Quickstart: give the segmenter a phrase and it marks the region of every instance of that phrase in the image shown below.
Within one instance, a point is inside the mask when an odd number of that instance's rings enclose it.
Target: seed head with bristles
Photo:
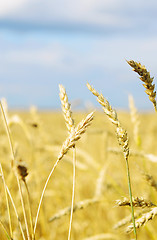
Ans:
[[[155,206],[155,204],[151,203],[153,202],[147,201],[143,198],[141,197],[136,197],[134,198],[133,199],[133,206],[136,207],[140,207],[142,208]],[[124,200],[117,200],[116,202],[118,206],[130,206],[130,200],[127,198],[122,199]]]
[[[86,118],[82,120],[70,134],[66,140],[65,141],[63,145],[59,154],[58,158],[60,161],[63,157],[68,151],[68,150],[74,146],[75,146],[75,142],[79,140],[80,139],[82,134],[86,131],[87,128],[91,123],[94,117],[93,116],[94,112],[90,112],[92,113],[88,114]]]
[[[154,219],[154,218],[157,214],[157,207],[155,207],[150,211],[148,212],[143,214],[140,218],[136,219],[135,224],[137,229],[138,228],[139,228],[146,224],[148,221]],[[127,227],[126,232],[129,233],[132,231],[133,231],[133,224],[131,224]]]
[[[86,199],[82,201],[78,202],[74,205],[73,212],[78,211],[76,210],[81,210],[85,208],[86,208],[91,205],[102,201],[101,199],[97,199],[93,198],[91,199]],[[71,209],[71,205],[70,207],[67,207],[61,210],[56,214],[49,219],[49,222],[51,222],[62,217],[63,216],[70,214]]]
[[[153,83],[153,78],[154,80],[153,76],[151,79],[150,75],[150,71],[149,73],[146,68],[144,67],[146,66],[142,66],[141,63],[136,62],[132,60],[126,62],[134,69],[132,70],[136,72],[140,75],[140,79],[144,82],[143,86],[147,89],[145,91],[147,95],[148,95],[150,100],[153,104],[156,111],[157,111],[157,105],[155,97],[156,99],[156,91],[154,90],[155,86],[156,85],[151,83]]]
[[[120,146],[121,146],[122,150],[124,154],[125,158],[127,158],[129,154],[128,140],[127,133],[122,127],[118,119],[116,110],[112,109],[111,105],[109,103],[104,97],[103,95],[98,93],[89,83],[87,83],[87,87],[97,98],[97,100],[101,105],[105,113],[109,118],[109,119],[116,127],[117,138]]]
[[[65,89],[63,86],[64,85],[59,84],[60,94],[59,94],[62,106],[62,109],[64,116],[67,128],[69,133],[73,130],[74,130],[74,121],[72,117],[71,107],[68,101],[68,97]]]

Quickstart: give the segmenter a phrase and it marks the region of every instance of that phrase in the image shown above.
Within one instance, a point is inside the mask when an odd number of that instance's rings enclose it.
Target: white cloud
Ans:
[[[87,26],[90,26],[94,28],[99,28],[111,27],[122,28],[127,29],[127,27],[140,30],[138,27],[147,22],[148,24],[151,19],[153,15],[155,19],[156,17],[157,2],[152,0],[144,2],[141,0],[137,1],[133,0],[129,2],[125,0],[62,0],[13,0],[15,1],[6,0],[4,1],[0,0],[2,2],[0,10],[0,14],[1,18],[19,21],[20,24],[24,23],[35,24],[39,25],[44,26],[44,24],[60,26],[63,25],[66,29],[66,26],[71,25],[76,26],[76,28]]]
[[[9,15],[9,14],[14,13],[17,11],[18,11],[18,9],[24,6],[27,1],[28,0],[12,0],[14,1],[8,0],[0,0],[0,17],[10,16]]]

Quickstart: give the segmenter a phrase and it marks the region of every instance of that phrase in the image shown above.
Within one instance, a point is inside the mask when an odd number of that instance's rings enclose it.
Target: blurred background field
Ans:
[[[102,112],[96,111],[93,123],[81,139],[76,145],[77,162],[76,175],[75,203],[88,199],[94,199],[96,192],[99,196],[100,202],[94,203],[80,210],[76,210],[73,217],[72,234],[72,239],[77,240],[89,238],[95,235],[105,234],[93,239],[114,239],[125,240],[133,238],[133,234],[125,234],[125,227],[115,230],[114,225],[130,214],[130,207],[120,207],[116,205],[116,200],[124,197],[128,197],[128,190],[125,163],[121,150],[118,145],[115,133],[115,129]],[[9,112],[8,115],[10,127],[16,152],[16,161],[21,160],[25,162],[28,168],[27,182],[31,195],[31,201],[34,218],[36,213],[40,195],[46,179],[56,159],[62,145],[67,136],[67,132],[63,116],[61,112],[38,112],[34,107],[30,112]],[[142,197],[156,204],[156,192],[148,183],[145,179],[143,173],[148,173],[156,178],[157,150],[156,146],[157,128],[157,117],[154,113],[140,114],[139,117],[140,122],[139,129],[139,134],[141,138],[141,147],[136,146],[133,134],[133,126],[129,112],[118,112],[119,119],[128,132],[130,149],[131,155],[129,159],[133,194],[134,197]],[[50,180],[44,199],[39,218],[39,223],[37,226],[37,235],[36,239],[46,240],[51,239],[67,239],[69,223],[69,215],[60,217],[51,222],[48,220],[61,210],[70,206],[71,202],[72,182],[72,153],[70,150],[60,162]],[[0,160],[2,164],[7,184],[13,196],[18,211],[22,221],[22,211],[16,181],[11,169],[10,161],[11,159],[9,145],[2,119],[1,118],[0,131]],[[147,240],[148,239],[157,239],[156,220],[154,219],[138,230],[139,239]],[[8,230],[8,220],[3,185],[1,179],[0,190],[0,219]],[[17,227],[17,221],[11,205],[11,215],[13,218],[15,239],[21,239],[20,231]],[[77,124],[88,113],[84,112],[74,112],[73,115]],[[104,176],[101,192],[98,189],[98,180],[100,176],[100,171],[105,167]],[[7,239],[1,227],[0,232],[1,239]],[[144,154],[153,154],[148,156],[143,157]],[[23,192],[26,200],[25,191],[23,187]],[[141,209],[135,209],[138,213]]]

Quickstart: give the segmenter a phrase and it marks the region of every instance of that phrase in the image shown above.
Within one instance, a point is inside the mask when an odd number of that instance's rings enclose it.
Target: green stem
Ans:
[[[12,240],[12,239],[9,235],[1,220],[0,219],[0,224],[3,229],[5,233],[7,238],[9,239],[7,240]]]
[[[137,240],[137,235],[135,222],[134,211],[132,197],[131,183],[130,176],[130,172],[129,168],[128,157],[125,156],[126,164],[127,171],[128,183],[129,190],[130,200],[131,209],[132,215],[132,219],[134,230],[135,240]]]

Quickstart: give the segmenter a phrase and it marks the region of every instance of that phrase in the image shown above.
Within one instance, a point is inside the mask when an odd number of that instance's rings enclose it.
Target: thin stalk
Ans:
[[[2,227],[8,239],[8,240],[12,240],[14,239],[10,237],[8,233],[1,220],[0,219],[0,224]]]
[[[134,211],[132,197],[131,183],[130,174],[129,165],[128,161],[128,157],[125,157],[126,163],[127,172],[128,184],[129,189],[130,201],[131,209],[132,219],[134,230],[135,240],[137,240],[137,235],[135,223]]]
[[[39,214],[40,210],[44,195],[46,189],[51,176],[58,164],[60,160],[58,158],[54,165],[51,171],[48,176],[43,189],[40,199],[38,207],[36,216],[35,220],[34,229],[34,237],[35,235],[36,230]]]
[[[18,181],[18,186],[21,198],[21,202],[23,211],[24,218],[26,229],[27,236],[28,240],[30,240],[30,236],[29,231],[27,220],[25,207],[22,191],[20,181]]]
[[[15,212],[15,214],[17,218],[21,232],[23,239],[26,240],[23,229],[22,230],[22,225],[20,219],[18,215],[17,210],[12,197],[10,192],[7,186],[6,185],[6,189],[10,198],[11,202]]]
[[[3,106],[1,100],[0,102],[0,106],[2,113],[2,115],[4,120],[7,136],[8,134],[8,139],[11,151],[12,156],[11,161],[11,165],[13,166],[14,165],[13,162],[15,158],[15,156],[14,152],[12,139],[9,127],[7,121]]]
[[[28,204],[29,212],[30,220],[31,230],[32,240],[35,240],[34,232],[33,221],[32,215],[31,202],[29,190],[25,179],[23,180],[26,188],[26,191],[28,200]]]
[[[12,239],[13,237],[13,232],[12,227],[11,216],[9,204],[8,196],[7,192],[5,179],[4,176],[3,169],[1,163],[0,164],[0,170],[2,175],[2,179],[4,187],[6,200],[7,207],[8,213],[9,223],[10,235]]]
[[[71,233],[72,223],[73,216],[74,204],[75,188],[76,171],[76,149],[74,145],[73,150],[73,181],[72,196],[71,207],[70,222],[69,227],[68,240],[70,240]]]
[[[8,138],[11,151],[12,158],[11,159],[11,164],[14,174],[16,178],[19,190],[21,201],[23,212],[25,223],[25,224],[27,235],[28,240],[30,239],[28,226],[27,222],[27,218],[26,217],[24,204],[22,192],[19,179],[15,169],[14,170],[15,155],[13,147],[13,143],[9,127],[8,126],[8,125],[5,113],[3,107],[1,100],[0,102],[0,106],[2,113],[3,118],[6,130],[6,131]]]

